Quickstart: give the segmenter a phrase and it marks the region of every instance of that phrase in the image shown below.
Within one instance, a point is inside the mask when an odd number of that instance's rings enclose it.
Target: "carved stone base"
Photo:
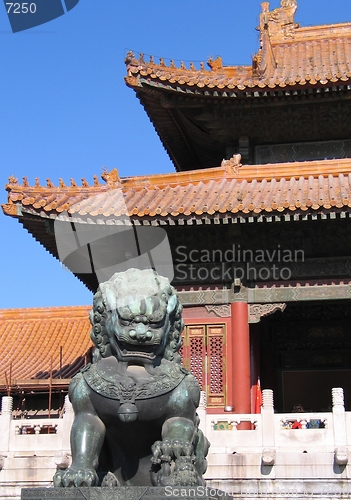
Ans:
[[[181,499],[186,500],[198,499],[207,500],[219,500],[223,498],[227,500],[231,500],[232,497],[225,495],[223,491],[216,490],[213,488],[199,487],[137,487],[139,486],[127,487],[94,487],[90,488],[86,487],[78,488],[23,488],[21,491],[21,500],[177,500]]]

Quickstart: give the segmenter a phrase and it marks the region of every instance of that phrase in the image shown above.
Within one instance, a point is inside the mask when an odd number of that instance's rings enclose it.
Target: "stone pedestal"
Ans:
[[[23,488],[21,491],[21,500],[177,500],[181,499],[186,500],[198,499],[207,500],[219,500],[223,498],[227,500],[231,500],[231,497],[227,495],[222,491],[204,487],[185,487],[181,486],[177,487],[126,487],[94,487],[90,488],[86,487],[78,488]]]
[[[332,500],[351,499],[351,480],[329,480],[325,479],[301,480],[288,479],[278,480],[238,480],[230,481],[225,487],[225,491],[217,489],[213,486],[201,487],[125,487],[61,488],[21,488],[21,500],[182,500],[194,500],[284,500],[292,498],[296,500],[311,500],[315,499]]]

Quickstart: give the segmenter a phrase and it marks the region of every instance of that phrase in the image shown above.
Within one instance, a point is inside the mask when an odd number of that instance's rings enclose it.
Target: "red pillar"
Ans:
[[[248,304],[245,302],[235,302],[231,304],[232,338],[232,372],[233,408],[235,413],[251,413],[250,380],[250,344],[249,335],[248,312]]]
[[[250,336],[250,358],[251,380],[251,413],[258,413],[261,411],[257,409],[261,406],[260,405],[258,399],[259,393],[261,390],[259,383],[260,375],[260,362],[259,358],[260,350],[259,337],[260,327],[260,323],[256,323],[254,324],[250,324],[249,328]]]
[[[226,341],[226,400],[226,406],[234,408],[233,393],[233,374],[232,370],[233,364],[233,350],[234,350],[233,346],[232,323],[232,319],[229,324],[227,324],[228,331]]]

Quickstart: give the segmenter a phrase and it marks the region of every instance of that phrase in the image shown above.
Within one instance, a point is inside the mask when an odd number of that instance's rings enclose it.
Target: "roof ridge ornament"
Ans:
[[[234,154],[231,158],[227,160],[225,159],[222,160],[221,167],[225,168],[227,173],[230,174],[234,174],[238,175],[239,174],[239,170],[242,166],[241,159],[241,154]]]
[[[297,0],[281,0],[281,6],[269,12],[269,2],[266,1],[261,3],[262,11],[260,15],[260,24],[259,31],[261,32],[261,36],[266,31],[268,31],[269,36],[277,37],[283,40],[287,38],[293,38],[295,34],[295,29],[300,26],[294,22],[294,16],[297,9]]]
[[[105,167],[101,175],[101,178],[109,185],[116,186],[114,185],[120,184],[120,180],[118,170],[115,168],[109,172],[108,172],[106,167]]]
[[[18,179],[13,175],[11,175],[8,179],[10,185],[17,184],[18,184]]]
[[[41,188],[39,189],[53,188],[66,189],[67,187],[62,177],[59,178],[59,185],[57,186],[52,182],[50,178],[46,178],[46,186],[41,185],[38,177],[35,178],[35,182],[34,186],[31,186],[28,181],[28,177],[24,175],[22,184],[19,183],[17,178],[12,175],[8,179],[8,184],[6,185],[10,190],[11,187],[28,188],[32,191],[32,188]],[[85,178],[81,178],[83,188],[89,188],[90,186],[88,182]],[[70,177],[70,187],[75,188],[79,188],[74,179]],[[98,187],[100,186],[97,175],[94,175],[94,186]]]
[[[179,66],[176,65],[175,60],[162,57],[159,57],[159,63],[155,62],[155,56],[149,54],[149,62],[145,61],[145,54],[138,51],[136,56],[133,51],[129,50],[127,53],[124,61],[127,67],[128,77],[126,78],[131,78],[136,71],[145,71],[145,67],[149,67],[154,66],[163,70],[167,68],[177,70],[193,72],[197,72],[199,71],[193,61],[189,61],[189,69],[184,61],[179,61]],[[215,59],[211,56],[210,56],[207,64],[213,69],[220,69],[223,67],[222,60],[219,56]],[[207,71],[203,61],[199,61],[200,71]],[[214,68],[212,68],[213,64]]]
[[[126,56],[125,59],[125,63],[127,66],[130,65],[138,66],[139,62],[139,61],[136,60],[135,57],[134,53],[132,51],[128,51]]]
[[[211,69],[212,71],[216,71],[223,68],[222,58],[221,56],[217,56],[214,60],[212,56],[210,56],[207,62],[207,64]]]

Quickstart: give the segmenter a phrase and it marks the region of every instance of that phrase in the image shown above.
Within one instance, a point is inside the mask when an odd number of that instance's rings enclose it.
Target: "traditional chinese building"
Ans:
[[[331,387],[342,386],[345,391],[347,408],[351,403],[351,341],[349,336],[351,248],[350,216],[351,192],[351,23],[301,28],[295,21],[296,1],[282,1],[280,8],[270,11],[268,2],[263,2],[259,28],[260,47],[248,66],[226,66],[220,57],[198,67],[176,67],[173,61],[146,61],[143,55],[128,54],[126,84],[132,88],[144,107],[177,171],[172,174],[119,178],[117,171],[103,173],[103,183],[96,178],[91,186],[84,180],[82,186],[61,184],[34,185],[11,178],[7,186],[8,202],[3,205],[4,213],[15,218],[56,257],[55,221],[77,228],[98,225],[134,227],[161,227],[167,234],[172,252],[175,273],[173,281],[184,305],[185,328],[183,354],[184,362],[196,375],[206,393],[209,411],[257,412],[258,385],[274,390],[277,410],[289,411],[297,402],[314,411],[328,408]],[[92,292],[97,286],[96,268],[76,265],[86,250],[73,252],[65,263]]]
[[[108,262],[111,271],[129,257],[116,236],[122,230],[137,234],[146,228],[161,228],[167,236],[175,265],[173,282],[184,306],[185,327],[182,354],[185,365],[196,375],[207,396],[199,410],[203,427],[212,443],[207,476],[208,484],[241,494],[264,496],[281,498],[284,492],[305,498],[307,494],[350,495],[351,361],[350,317],[351,313],[351,119],[351,23],[301,28],[295,21],[296,0],[282,0],[280,7],[270,12],[268,2],[263,2],[259,28],[260,47],[248,66],[227,66],[220,57],[198,67],[150,58],[129,53],[126,59],[127,71],[126,83],[138,97],[176,168],[172,174],[120,178],[117,171],[104,172],[102,181],[95,177],[91,185],[83,179],[82,185],[54,185],[49,179],[46,186],[9,178],[7,203],[3,205],[4,213],[18,220],[53,256],[59,258],[94,293]],[[27,330],[26,345],[39,344],[38,351],[18,353],[32,359],[30,371],[7,362],[2,383],[3,395],[15,390],[21,408],[20,388],[34,391],[44,383],[43,409],[50,390],[56,393],[56,408],[72,374],[88,360],[90,343],[88,336],[88,307],[58,315],[59,311],[2,312],[3,335],[7,339]],[[2,434],[0,465],[0,496],[8,498],[6,485],[23,476],[23,464],[32,472],[35,460],[18,454],[30,429],[40,435],[44,422],[32,427],[10,421],[11,409],[7,401],[0,422],[6,429]],[[36,449],[43,457],[41,484],[49,484],[54,468],[68,466],[68,442],[63,440],[65,422],[56,426],[60,430],[45,441],[38,435]],[[92,259],[89,245],[74,246],[75,237],[85,228],[110,228],[93,249],[105,259]],[[57,232],[74,236],[63,249],[57,246]],[[39,335],[54,344],[40,344],[35,320],[48,325]],[[290,410],[298,403],[306,409],[302,417]],[[263,405],[260,412],[260,384],[263,390]],[[152,254],[152,235],[146,252]],[[30,471],[26,482],[34,481]],[[77,335],[69,335],[75,327]]]

